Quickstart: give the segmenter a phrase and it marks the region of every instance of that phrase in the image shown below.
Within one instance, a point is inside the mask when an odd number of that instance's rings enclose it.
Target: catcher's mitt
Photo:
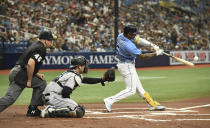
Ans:
[[[102,78],[102,82],[101,80],[102,86],[106,85],[104,83],[105,81],[112,82],[115,80],[115,71],[114,67],[110,68],[104,73],[104,74]]]

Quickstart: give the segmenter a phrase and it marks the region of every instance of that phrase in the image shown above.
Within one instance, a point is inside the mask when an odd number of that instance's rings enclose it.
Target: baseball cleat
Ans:
[[[104,103],[106,108],[108,112],[111,112],[111,104],[109,100],[108,99],[104,99]]]
[[[29,105],[28,110],[26,116],[31,117],[33,117],[40,116],[41,112],[37,107],[38,106]]]
[[[54,110],[54,108],[51,108],[53,107],[49,105],[47,106],[42,110],[41,111],[40,117],[41,116],[43,118],[49,117],[49,112]]]
[[[149,105],[149,110],[152,111],[161,111],[165,110],[165,106],[159,105],[155,107],[153,107]]]

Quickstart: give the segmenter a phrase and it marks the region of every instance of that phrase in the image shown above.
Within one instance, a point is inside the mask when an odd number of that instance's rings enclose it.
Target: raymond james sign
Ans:
[[[70,65],[72,57],[73,58],[78,56],[82,56],[86,57],[89,61],[90,63],[89,67],[92,68],[108,68],[116,65],[116,64],[118,60],[115,55],[114,52],[105,52],[107,53],[101,52],[96,53],[92,52],[88,53],[59,53],[61,54],[55,53],[48,53],[43,64],[42,68],[48,68],[52,69],[61,68],[68,68]]]
[[[93,52],[79,53],[63,52],[60,52],[56,53],[47,53],[47,54],[42,66],[40,67],[43,69],[67,69],[70,65],[72,57],[73,58],[77,56],[82,56],[86,57],[89,61],[90,63],[89,68],[109,68],[114,66],[115,67],[118,61],[118,60],[115,53],[113,52]],[[169,64],[169,59],[168,57],[163,55],[164,56],[157,56],[150,58],[152,59],[144,60],[136,59],[136,67],[142,67],[161,66],[168,66]],[[1,56],[3,57],[0,62],[0,69],[11,69],[15,64],[18,59],[22,53],[6,53]],[[205,57],[205,56],[201,53],[200,55],[199,53],[200,61]],[[190,53],[189,57],[189,59],[191,55]]]

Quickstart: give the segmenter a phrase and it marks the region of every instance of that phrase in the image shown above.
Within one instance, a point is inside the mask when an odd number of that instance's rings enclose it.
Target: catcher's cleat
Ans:
[[[108,112],[111,112],[111,104],[109,100],[110,99],[105,98],[107,99],[104,99],[104,103],[106,108]]]
[[[49,113],[55,110],[52,106],[49,105],[45,107],[41,112],[40,116],[43,118],[45,118],[50,117]]]

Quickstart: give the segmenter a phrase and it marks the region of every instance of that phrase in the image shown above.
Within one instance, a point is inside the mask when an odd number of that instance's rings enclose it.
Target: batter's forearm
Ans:
[[[156,52],[152,53],[150,53],[140,54],[139,57],[140,59],[144,59],[145,60],[150,58],[156,55]]]

